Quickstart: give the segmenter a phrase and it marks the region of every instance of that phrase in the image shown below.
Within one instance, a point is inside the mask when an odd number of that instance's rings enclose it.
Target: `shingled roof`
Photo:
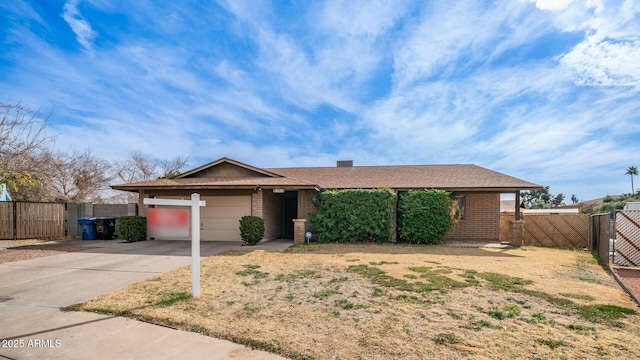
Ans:
[[[180,178],[160,179],[149,181],[137,182],[110,186],[115,190],[136,191],[139,189],[235,189],[251,189],[258,185],[267,188],[297,188],[314,189],[316,185],[299,180],[282,177],[258,177],[236,178],[201,178],[194,177],[190,178]]]
[[[312,189],[338,189],[357,188],[364,189],[389,187],[398,190],[434,188],[452,191],[489,191],[512,192],[539,188],[542,186],[501,173],[471,164],[445,165],[374,166],[324,167],[272,168],[260,169],[227,158],[223,158],[184,173],[173,178],[117,185],[111,187],[117,190],[136,191],[144,189],[252,189],[259,185],[262,188]],[[243,177],[211,177],[206,175],[208,170],[223,163],[241,167],[254,173],[255,175]]]
[[[471,164],[460,164],[456,165],[422,165],[400,166],[364,166],[342,167],[294,168],[277,168],[267,169],[268,171],[282,175],[287,178],[296,179],[315,184],[324,189],[364,188],[376,188],[411,189],[434,188],[454,191],[467,190],[490,190],[515,191],[540,188],[540,186],[514,177]]]

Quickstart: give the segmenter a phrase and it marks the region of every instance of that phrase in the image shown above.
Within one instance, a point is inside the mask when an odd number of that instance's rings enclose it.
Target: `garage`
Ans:
[[[229,240],[241,241],[239,229],[239,220],[244,216],[251,215],[251,195],[238,195],[236,196],[222,196],[202,197],[206,202],[206,207],[201,209],[201,239],[212,241],[231,241]]]
[[[206,201],[206,206],[201,209],[201,241],[241,241],[239,229],[239,220],[244,216],[251,215],[251,195],[233,195],[231,196],[202,196],[200,199]],[[178,196],[161,196],[161,198],[172,199],[187,199],[186,197]],[[189,236],[184,238],[177,238],[177,240],[191,240]],[[157,206],[165,208],[165,206]]]

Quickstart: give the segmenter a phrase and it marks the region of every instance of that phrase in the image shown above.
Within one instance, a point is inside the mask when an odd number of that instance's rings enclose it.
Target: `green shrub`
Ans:
[[[124,216],[117,219],[116,224],[116,230],[118,234],[119,238],[123,239],[129,242],[132,242],[145,240],[147,227],[146,217],[136,216]]]
[[[240,220],[240,235],[244,242],[248,245],[254,245],[258,243],[264,236],[265,229],[264,225],[264,221],[262,218],[254,216],[243,216]]]
[[[455,225],[456,215],[452,213],[453,199],[450,193],[440,190],[412,190],[401,194],[398,202],[398,222],[400,238],[411,243],[426,244],[435,244],[440,242],[443,236],[447,234]]]
[[[313,202],[318,212],[310,215],[309,219],[313,229],[318,235],[318,241],[323,243],[334,242],[370,242],[375,241],[379,243],[389,240],[394,229],[394,215],[397,199],[395,192],[390,189],[381,189],[377,190],[335,190],[323,192],[314,197]]]
[[[634,196],[633,194],[622,194],[624,195],[614,197],[607,195],[603,200],[603,205],[600,207],[595,209],[595,213],[605,213],[623,209],[625,204],[628,202],[638,201],[638,196]]]

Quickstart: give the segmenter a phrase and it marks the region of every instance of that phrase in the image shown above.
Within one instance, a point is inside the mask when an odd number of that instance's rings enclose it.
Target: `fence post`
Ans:
[[[613,213],[607,213],[606,215],[605,222],[606,220],[605,229],[605,245],[606,251],[605,249],[606,267],[609,268],[612,259],[611,258],[611,242],[610,244],[611,235],[610,230],[612,217]]]
[[[594,251],[595,249],[593,238],[593,215],[589,215],[589,231],[587,235],[589,238],[589,251]]]
[[[611,257],[610,254],[614,249],[611,248],[610,240],[611,236],[611,227],[612,213],[603,213],[601,214],[592,214],[589,218],[589,239],[591,251],[596,253],[598,258],[606,267],[610,266]]]
[[[12,208],[13,214],[13,240],[17,240],[17,202],[14,201],[13,204],[13,210]]]
[[[301,244],[305,243],[305,233],[307,230],[307,220],[305,219],[293,219],[294,225],[294,244]]]
[[[509,241],[510,245],[519,246],[524,245],[524,220],[520,220],[516,219],[517,220],[509,221]]]
[[[77,221],[78,219],[78,204],[74,203],[66,203],[66,212],[67,226],[66,231],[68,236],[76,236],[80,235]]]

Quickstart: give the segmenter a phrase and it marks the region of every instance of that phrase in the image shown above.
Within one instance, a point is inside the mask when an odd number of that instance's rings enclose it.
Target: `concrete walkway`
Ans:
[[[128,319],[83,312],[61,312],[59,308],[84,301],[191,263],[190,241],[148,241],[136,243],[122,243],[115,241],[98,244],[99,248],[12,263],[0,264],[0,359],[168,359],[283,359],[270,353],[252,350],[243,346],[197,334],[181,331]],[[238,242],[202,242],[201,253],[203,257],[230,250],[248,250],[241,247]],[[289,240],[274,240],[249,248],[253,250],[282,251],[293,243]]]

